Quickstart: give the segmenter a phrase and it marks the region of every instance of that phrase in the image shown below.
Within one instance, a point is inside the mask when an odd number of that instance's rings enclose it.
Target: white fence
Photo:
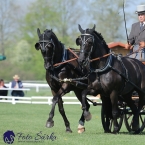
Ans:
[[[39,89],[42,88],[50,88],[48,84],[44,84],[32,83],[23,83],[23,87],[26,88],[36,88],[36,92],[39,92]],[[9,88],[11,88],[11,81],[10,83],[6,83],[5,85]]]
[[[52,103],[52,98],[54,98],[50,96],[44,97],[35,96],[29,97],[20,97],[4,96],[0,96],[1,100],[0,99],[0,103],[10,103],[14,104],[18,103],[31,104],[44,104],[51,105]],[[64,102],[63,104],[82,104],[78,101],[77,97],[62,97],[62,98]],[[100,99],[97,97],[87,97],[94,102],[98,102],[96,103],[101,104]],[[93,103],[88,102],[91,104]]]

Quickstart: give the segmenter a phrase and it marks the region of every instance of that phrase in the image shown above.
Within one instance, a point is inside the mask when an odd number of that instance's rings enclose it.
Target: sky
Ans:
[[[125,3],[129,4],[129,5],[128,9],[125,9],[126,13],[128,11],[130,13],[134,13],[136,15],[135,13],[137,5],[144,4],[145,4],[145,0],[124,0],[125,2]],[[22,8],[23,9],[27,8],[27,5],[28,7],[30,3],[36,1],[34,0],[15,0],[17,4],[19,4]],[[130,19],[130,23],[133,23],[133,19]],[[84,1],[82,0],[80,0],[82,1]],[[84,0],[85,1],[87,0]],[[111,3],[111,0],[110,1]]]
[[[131,14],[133,14],[133,12],[137,19],[137,15],[135,13],[137,6],[137,5],[144,4],[145,6],[145,0],[124,0],[126,5],[127,3],[128,5],[127,10],[125,7],[125,11],[126,13],[125,14],[127,18],[127,13],[126,15],[127,12]],[[36,0],[15,0],[18,5],[21,5],[19,6],[23,9],[27,9],[27,8],[30,4],[31,3],[35,1]],[[131,25],[135,22],[134,18],[129,18],[131,19],[126,19],[126,22],[127,28],[131,28]],[[123,11],[121,12],[122,14],[123,16]],[[83,0],[79,0],[82,2]],[[88,26],[83,26],[86,27]],[[83,1],[87,1],[85,0]],[[111,3],[111,0],[110,1]]]

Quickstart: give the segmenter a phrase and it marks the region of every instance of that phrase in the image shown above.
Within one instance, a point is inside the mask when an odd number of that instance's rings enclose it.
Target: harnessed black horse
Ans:
[[[109,54],[110,51],[107,45],[102,36],[102,35],[95,31],[95,26],[91,29],[89,29],[83,30],[79,24],[79,29],[81,33],[80,37],[76,39],[76,45],[80,45],[80,49],[79,62],[82,66],[87,66],[90,72],[91,72],[88,77],[88,88],[82,92],[82,101],[83,109],[86,116],[87,112],[86,107],[84,102],[86,98],[86,95],[95,95],[101,94],[102,104],[104,108],[111,110],[111,114],[113,118],[114,122],[114,128],[113,133],[117,133],[119,132],[119,128],[118,124],[117,119],[120,113],[118,107],[118,101],[120,96],[121,96],[131,109],[133,113],[134,117],[133,116],[132,130],[133,130],[137,133],[139,133],[139,113],[142,108],[144,104],[145,94],[145,65],[144,65],[138,60],[132,58],[113,55],[114,54]],[[139,98],[139,102],[138,106],[135,105],[132,100],[132,94],[134,90],[138,92]],[[92,60],[99,57],[100,57],[100,59],[95,61],[90,62]],[[110,117],[110,110],[108,113],[108,117]],[[109,133],[109,127],[108,128],[107,126],[106,131],[108,130]],[[108,54],[108,56],[106,57],[102,57],[106,55]],[[110,105],[108,107],[108,101]],[[107,100],[106,102],[106,98],[108,98]]]
[[[48,30],[46,29],[42,35],[38,27],[37,31],[39,39],[39,42],[35,44],[35,48],[38,50],[40,49],[43,57],[44,59],[44,66],[46,70],[46,78],[47,82],[51,89],[53,97],[52,104],[52,108],[49,114],[49,117],[46,123],[46,127],[50,127],[49,128],[54,126],[54,121],[53,121],[55,106],[57,102],[58,104],[59,110],[64,120],[66,128],[66,132],[73,132],[70,128],[70,124],[65,114],[65,112],[63,106],[62,96],[71,91],[75,91],[74,92],[80,102],[82,102],[82,96],[81,98],[82,89],[79,88],[79,83],[77,87],[63,81],[66,78],[74,78],[79,77],[83,74],[82,73],[79,68],[78,62],[79,61],[75,60],[65,63],[63,63],[59,65],[54,65],[62,62],[75,58],[75,57],[71,52],[66,49],[65,49],[64,45],[60,42],[56,36],[52,31],[53,30]],[[79,130],[83,130],[82,132],[84,131],[84,127],[85,119],[83,115],[83,113],[79,121],[78,131],[80,134]],[[87,111],[88,111],[90,107],[89,103],[85,99],[85,103]],[[91,115],[89,112],[89,117],[86,119],[87,121],[91,119]]]

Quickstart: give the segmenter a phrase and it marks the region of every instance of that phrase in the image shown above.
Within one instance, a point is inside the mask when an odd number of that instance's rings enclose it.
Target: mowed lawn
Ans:
[[[62,118],[58,111],[58,107],[56,107],[55,111],[54,124],[54,128],[46,128],[45,125],[51,106],[47,105],[24,104],[16,104],[14,105],[6,103],[0,103],[0,145],[5,145],[3,138],[3,134],[8,130],[13,131],[15,135],[15,139],[13,145],[28,145],[26,144],[33,145],[60,145],[138,145],[145,144],[145,131],[139,135],[135,135],[129,134],[123,123],[123,125],[118,135],[110,134],[105,134],[102,127],[100,113],[101,107],[97,106],[95,107],[91,105],[90,111],[92,114],[92,120],[85,123],[86,131],[82,134],[78,134],[77,131],[78,121],[81,115],[82,111],[80,105],[64,105],[65,110],[73,133],[65,133],[65,126]],[[55,138],[56,136],[56,140],[52,141],[52,137]]]

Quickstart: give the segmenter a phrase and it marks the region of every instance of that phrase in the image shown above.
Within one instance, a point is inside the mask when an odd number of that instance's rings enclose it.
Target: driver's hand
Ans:
[[[125,43],[125,48],[128,49],[132,49],[132,45],[127,43],[126,45]]]
[[[145,46],[145,41],[141,41],[139,44],[140,49],[141,48],[144,48]]]

